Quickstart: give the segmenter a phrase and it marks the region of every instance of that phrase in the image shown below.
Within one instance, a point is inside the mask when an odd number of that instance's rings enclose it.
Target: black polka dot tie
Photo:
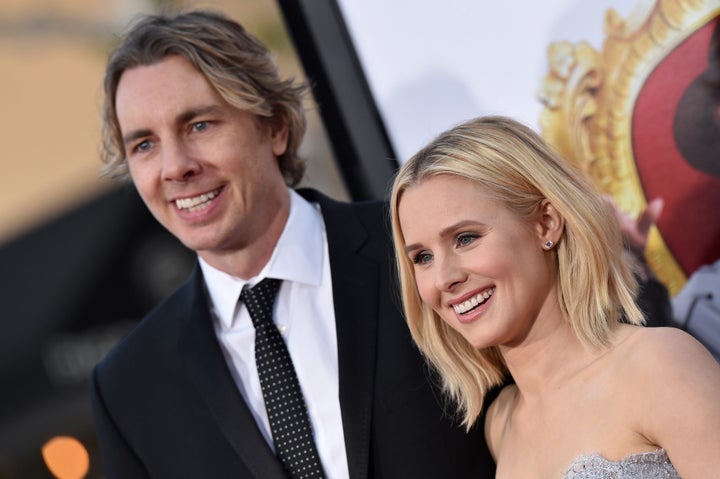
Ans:
[[[250,289],[245,288],[241,293],[241,298],[248,308],[255,330],[255,356],[262,391],[265,403],[276,453],[292,479],[316,479],[325,477],[314,442],[312,430],[309,420],[306,406],[294,368],[285,343],[272,319],[272,310],[275,297],[280,285],[280,280],[267,278]]]

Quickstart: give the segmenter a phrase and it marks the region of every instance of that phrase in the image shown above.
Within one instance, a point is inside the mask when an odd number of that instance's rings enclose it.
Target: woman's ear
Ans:
[[[540,205],[538,217],[536,225],[536,231],[540,240],[540,244],[547,250],[551,249],[559,241],[562,236],[564,225],[564,219],[549,200],[543,199]]]

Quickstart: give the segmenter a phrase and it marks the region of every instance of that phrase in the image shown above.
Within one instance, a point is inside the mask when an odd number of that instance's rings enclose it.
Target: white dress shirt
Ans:
[[[318,208],[290,189],[291,201],[289,217],[273,254],[258,276],[246,281],[213,268],[203,260],[199,260],[206,284],[217,336],[234,379],[268,444],[273,447],[272,438],[255,362],[254,349],[255,331],[247,309],[242,302],[238,302],[241,290],[247,283],[250,287],[266,277],[281,279],[282,283],[275,303],[274,319],[287,345],[306,401],[319,455],[328,479],[345,479],[349,477],[339,399],[337,342],[327,239],[323,220]]]

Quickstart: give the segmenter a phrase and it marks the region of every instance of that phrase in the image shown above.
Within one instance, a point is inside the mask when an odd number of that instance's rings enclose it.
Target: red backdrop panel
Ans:
[[[658,227],[670,251],[686,274],[690,274],[701,265],[713,262],[720,257],[720,179],[692,168],[683,158],[675,143],[673,132],[673,122],[678,103],[688,86],[708,65],[708,47],[715,22],[720,21],[717,17],[699,29],[678,46],[657,65],[644,84],[636,101],[632,119],[632,143],[635,162],[646,198],[662,197],[665,201],[665,208],[658,223]]]

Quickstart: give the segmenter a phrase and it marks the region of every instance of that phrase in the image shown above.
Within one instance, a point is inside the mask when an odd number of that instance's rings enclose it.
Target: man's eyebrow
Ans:
[[[188,122],[197,117],[205,114],[218,112],[220,110],[220,106],[213,104],[209,105],[190,109],[178,115],[177,120],[176,120],[178,124],[183,124]]]
[[[129,144],[136,140],[150,135],[151,131],[148,129],[141,129],[132,131],[126,135],[123,136],[123,143],[125,147]]]
[[[188,122],[197,117],[202,115],[219,111],[221,107],[214,105],[209,105],[190,109],[178,115],[175,122],[180,125]],[[123,136],[123,142],[126,146],[130,143],[138,139],[151,135],[151,130],[147,129],[140,129],[129,132],[128,134]]]

